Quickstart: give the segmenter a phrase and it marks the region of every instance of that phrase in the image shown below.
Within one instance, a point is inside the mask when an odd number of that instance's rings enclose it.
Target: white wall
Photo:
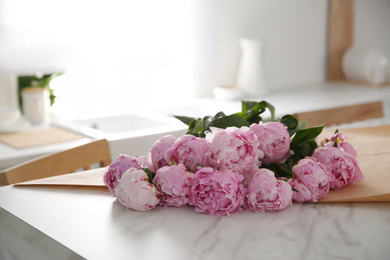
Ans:
[[[366,49],[375,48],[380,50],[386,54],[390,58],[390,0],[355,0],[354,19],[355,23],[354,26],[354,46],[360,49]]]
[[[64,64],[66,75],[58,79],[57,83],[61,82],[55,90],[62,98],[56,105],[56,111],[63,110],[58,107],[66,108],[67,113],[77,115],[88,110],[94,110],[96,114],[110,113],[113,109],[119,114],[123,108],[132,111],[164,101],[164,97],[174,94],[187,95],[191,81],[191,43],[192,1],[172,0],[70,0],[66,1],[58,0],[0,0],[0,74],[6,72],[33,74],[35,64],[37,70],[48,67],[58,68],[55,63],[60,61],[52,50],[63,50],[59,56],[68,58]],[[0,85],[0,96],[4,92]]]
[[[268,80],[271,90],[325,82],[326,68],[326,51],[328,0],[143,0],[85,0],[81,1],[37,0],[0,0],[0,46],[26,46],[31,47],[50,46],[52,50],[63,46],[54,46],[60,43],[66,47],[82,46],[73,51],[73,67],[70,71],[74,77],[67,80],[60,91],[68,91],[63,100],[68,99],[74,114],[78,112],[77,103],[89,103],[92,107],[93,102],[103,111],[127,102],[129,107],[145,104],[149,98],[154,97],[153,102],[167,102],[161,96],[181,97],[188,93],[198,96],[212,96],[212,88],[219,85],[230,85],[235,83],[240,51],[238,41],[244,37],[264,41],[267,45],[265,58]],[[381,49],[390,56],[390,0],[355,0],[355,45],[365,48],[374,47]],[[99,98],[91,98],[91,92]],[[32,53],[27,50],[25,54]]]
[[[195,74],[197,95],[210,95],[212,88],[219,85],[234,85],[240,51],[238,43],[240,38],[250,38],[266,42],[267,46],[266,55],[266,62],[269,84],[272,89],[314,83],[323,82],[325,78],[326,58],[326,38],[328,1],[324,0],[315,1],[307,0],[296,0],[292,1],[276,0],[198,0],[197,4],[197,39],[195,56],[197,60]]]

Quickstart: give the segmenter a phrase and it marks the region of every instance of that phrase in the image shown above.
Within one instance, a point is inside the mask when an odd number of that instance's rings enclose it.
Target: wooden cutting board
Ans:
[[[47,127],[49,128],[20,132],[8,133],[0,134],[0,142],[1,142],[14,148],[19,149],[50,144],[76,140],[84,138],[85,136],[76,133],[68,130],[56,127]]]

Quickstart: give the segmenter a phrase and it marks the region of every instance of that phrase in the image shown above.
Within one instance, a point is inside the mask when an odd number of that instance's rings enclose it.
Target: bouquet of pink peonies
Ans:
[[[258,102],[242,101],[242,112],[230,115],[219,112],[214,117],[208,116],[203,118],[175,117],[188,125],[188,132],[179,138],[169,135],[160,138],[151,148],[147,155],[134,158],[127,155],[122,155],[115,159],[105,170],[104,181],[112,195],[124,206],[137,211],[144,211],[152,209],[159,205],[176,207],[193,206],[196,212],[214,215],[226,215],[246,209],[254,212],[275,211],[284,209],[294,202],[315,202],[326,196],[330,189],[339,189],[355,181],[360,181],[364,178],[356,160],[356,152],[350,143],[346,142],[346,135],[337,132],[318,146],[315,139],[322,131],[325,124],[317,127],[307,128],[304,122],[300,122],[290,114],[276,120],[274,106],[264,101]],[[268,109],[271,115],[269,119],[263,119],[261,114]]]

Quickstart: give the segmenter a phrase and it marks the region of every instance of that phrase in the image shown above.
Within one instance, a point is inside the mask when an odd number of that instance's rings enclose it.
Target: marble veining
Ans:
[[[365,224],[366,217],[362,216],[362,212],[366,211],[365,204],[332,204],[324,205],[314,204],[294,205],[281,212],[272,212],[260,213],[244,212],[227,217],[204,216],[194,212],[190,208],[174,209],[157,209],[157,213],[147,217],[157,217],[159,225],[146,227],[149,221],[144,224],[142,238],[151,237],[155,232],[169,234],[170,239],[165,240],[165,246],[175,251],[167,253],[167,256],[175,256],[179,259],[259,259],[259,257],[266,259],[277,259],[288,256],[298,259],[374,259],[385,259],[390,253],[386,246],[378,245],[377,250],[373,250],[367,245],[370,236],[375,236],[389,238],[390,225],[387,220],[381,224],[377,223],[378,219],[373,219],[371,231],[363,233],[360,231]],[[385,214],[390,214],[390,210],[384,209]],[[385,206],[384,203],[377,206]],[[355,207],[359,207],[357,213]],[[387,227],[383,230],[383,225]]]
[[[69,256],[62,259],[78,259],[70,254],[89,259],[272,259],[390,259],[390,203],[340,203],[294,204],[282,211],[258,213],[245,211],[227,216],[219,217],[196,213],[191,207],[177,208],[168,208],[160,207],[148,212],[137,212],[124,208],[105,190],[62,189],[31,187],[20,188],[0,187],[0,207],[10,213],[6,219],[20,219],[29,226],[18,225],[11,229],[0,214],[0,236],[3,240],[6,232],[8,237],[16,236],[20,237],[3,245],[3,252],[12,252],[8,248],[26,248],[28,252],[33,245],[36,251],[44,253],[67,252]],[[57,241],[63,247],[53,247],[53,241]]]
[[[65,259],[81,260],[86,258],[82,257],[51,238],[45,234],[24,222],[3,209],[4,208],[0,208],[0,259],[8,260],[19,259],[34,259],[47,260],[56,259],[60,260]]]

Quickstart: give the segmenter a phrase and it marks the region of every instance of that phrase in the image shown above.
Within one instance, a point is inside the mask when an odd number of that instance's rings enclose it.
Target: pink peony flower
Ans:
[[[222,170],[224,171],[215,170],[210,167],[201,168],[193,177],[193,184],[191,188],[190,204],[195,206],[195,212],[204,213],[221,216],[224,215],[230,215],[230,213],[242,211],[245,195],[245,189],[241,182],[243,178],[242,176],[230,170]]]
[[[259,168],[258,166],[255,166],[253,167],[249,170],[246,172],[245,171],[245,175],[243,175],[244,178],[242,182],[244,186],[244,187],[248,187],[249,184],[254,175],[258,172]]]
[[[103,176],[103,180],[104,182],[107,186],[111,194],[115,197],[115,193],[114,190],[116,186],[121,178],[123,174],[127,169],[132,168],[141,169],[141,167],[137,159],[128,155],[123,155],[123,154],[118,157],[106,168]]]
[[[329,191],[330,187],[330,183],[333,177],[325,168],[322,164],[312,157],[306,157],[298,162],[292,169],[292,171],[294,174],[294,178],[288,180],[289,184],[297,191],[293,191],[293,200],[297,202],[317,202],[321,198],[325,197]]]
[[[245,207],[255,212],[276,211],[284,209],[292,204],[292,189],[290,185],[286,182],[281,180],[277,180],[273,172],[264,168],[260,168],[254,175],[251,181],[248,186],[245,203]]]
[[[148,182],[148,176],[143,170],[139,170],[135,168],[129,168],[123,175],[121,179],[115,188],[115,193],[118,198],[119,202],[126,207],[138,211],[145,211],[150,210],[155,208],[159,202],[157,195],[158,193],[156,189],[153,185]]]
[[[170,206],[181,207],[189,203],[190,194],[192,182],[192,174],[187,171],[186,167],[182,164],[177,164],[179,165],[165,166],[157,170],[156,175],[153,180],[155,186],[159,193],[158,197],[159,197],[161,205]]]
[[[314,157],[325,166],[326,171],[335,177],[330,184],[330,188],[338,190],[344,186],[351,183],[355,181],[360,181],[364,179],[364,177],[362,173],[354,156],[347,152],[341,149],[334,147],[325,147],[319,146],[314,152],[312,156]]]
[[[260,159],[264,164],[279,163],[284,163],[292,153],[290,150],[290,137],[285,125],[279,122],[271,122],[263,124],[261,121],[259,124],[253,124],[249,127],[256,135],[259,142],[258,149],[264,153],[264,157]]]
[[[289,179],[288,182],[292,188],[293,187],[296,190],[292,191],[292,195],[293,194],[292,198],[294,201],[299,203],[312,201],[312,194],[308,187],[297,179],[293,178],[291,179]]]
[[[259,158],[263,157],[263,153],[257,149],[258,143],[256,135],[247,127],[243,127],[239,128],[235,127],[229,127],[225,129],[211,128],[212,132],[207,134],[206,138],[210,143],[210,147],[206,156],[209,160],[212,167],[219,170],[231,170],[237,173],[244,175],[254,167],[260,166]]]
[[[346,138],[347,140],[347,136],[344,134],[339,132],[331,136],[330,140],[326,140],[324,143],[324,146],[329,147],[335,146],[334,145],[335,141],[336,143],[338,148],[350,153],[354,157],[356,158],[357,153],[356,151],[350,143],[345,141]]]
[[[168,164],[171,165],[182,163],[192,172],[196,172],[199,166],[199,164],[203,166],[209,166],[208,160],[204,157],[209,148],[209,143],[203,138],[196,137],[192,135],[186,134],[177,139],[169,149],[165,153],[165,159]]]
[[[176,140],[177,138],[171,135],[167,135],[162,137],[154,143],[150,150],[148,155],[150,158],[153,167],[152,171],[156,172],[159,168],[166,166],[168,166],[168,164],[164,157],[165,153],[173,144]]]
[[[140,156],[135,158],[138,162],[141,168],[147,168],[153,172],[155,172],[155,170],[153,166],[151,161],[150,156]]]

